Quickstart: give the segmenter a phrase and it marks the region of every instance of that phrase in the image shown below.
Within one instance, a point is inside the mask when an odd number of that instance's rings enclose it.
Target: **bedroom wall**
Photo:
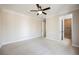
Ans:
[[[1,46],[1,41],[2,43],[1,36],[2,38],[1,31],[1,13],[0,15],[0,48]],[[1,9],[0,11],[1,12]]]
[[[78,47],[79,47],[79,10],[77,10],[73,12],[73,32],[72,39],[73,37],[72,41],[72,45]]]
[[[40,19],[36,17],[30,16],[23,14],[12,11],[11,10],[1,9],[0,16],[1,14],[1,20],[0,18],[1,23],[0,24],[1,25],[0,28],[1,26],[2,30],[0,30],[0,32],[2,32],[1,36],[2,34],[2,39],[0,39],[2,45],[3,44],[4,45],[5,44],[18,41],[31,39],[34,38],[42,36],[41,35],[41,19]]]
[[[57,16],[50,16],[52,17],[48,17],[46,20],[46,38],[48,39],[55,40],[59,40],[60,36],[59,35],[60,30],[59,32],[60,29],[59,26],[59,17]]]

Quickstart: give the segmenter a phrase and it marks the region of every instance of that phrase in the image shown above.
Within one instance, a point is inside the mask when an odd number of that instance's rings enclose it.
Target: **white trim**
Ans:
[[[1,47],[2,46],[8,44],[9,44],[22,41],[31,39],[39,37],[41,37],[41,34],[36,34],[38,35],[33,36],[35,35],[29,37],[25,37],[19,40],[6,42],[2,43]]]
[[[59,42],[65,45],[64,40],[59,40],[48,38],[45,39],[50,40],[51,40]]]
[[[46,39],[51,40],[57,41],[61,41],[63,40],[59,40],[50,38],[46,37]]]

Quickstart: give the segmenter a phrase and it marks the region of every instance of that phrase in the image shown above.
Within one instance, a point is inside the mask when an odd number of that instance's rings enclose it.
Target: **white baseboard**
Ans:
[[[63,44],[65,44],[64,41],[59,39],[58,41],[58,39],[54,39],[52,38],[46,37],[46,39],[55,41],[59,42]]]
[[[53,39],[53,38],[46,37],[46,39],[58,41],[62,41],[63,40],[58,39],[60,40],[57,39]]]
[[[58,40],[46,38],[46,39],[56,41],[64,43],[63,42],[62,40]]]
[[[73,44],[72,45],[72,46],[77,47],[79,47],[79,45]]]
[[[13,43],[22,41],[27,40],[29,40],[35,38],[41,37],[41,34],[36,34],[38,35],[33,36],[35,35],[28,37],[24,37],[21,39],[15,41],[11,41],[2,43],[1,47],[5,45]]]

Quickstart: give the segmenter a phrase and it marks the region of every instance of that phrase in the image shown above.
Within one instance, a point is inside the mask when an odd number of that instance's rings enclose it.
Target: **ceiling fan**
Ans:
[[[29,10],[32,12],[37,12],[37,15],[39,15],[43,13],[45,15],[47,15],[47,13],[43,12],[50,9],[50,7],[49,7],[42,9],[42,7],[38,4],[36,4],[37,10]]]

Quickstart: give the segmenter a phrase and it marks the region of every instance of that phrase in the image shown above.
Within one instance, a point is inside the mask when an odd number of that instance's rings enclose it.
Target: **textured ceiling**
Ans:
[[[26,14],[27,13],[33,15],[37,17],[42,17],[40,18],[48,17],[52,15],[58,15],[69,12],[74,10],[79,9],[79,5],[77,4],[39,4],[43,7],[41,8],[45,8],[49,6],[52,8],[50,10],[44,11],[48,14],[46,16],[42,14],[42,15],[37,16],[36,13],[37,12],[31,12],[29,11],[33,9],[37,9],[37,8],[35,4],[0,4],[0,8],[4,8],[8,9],[22,13]]]

